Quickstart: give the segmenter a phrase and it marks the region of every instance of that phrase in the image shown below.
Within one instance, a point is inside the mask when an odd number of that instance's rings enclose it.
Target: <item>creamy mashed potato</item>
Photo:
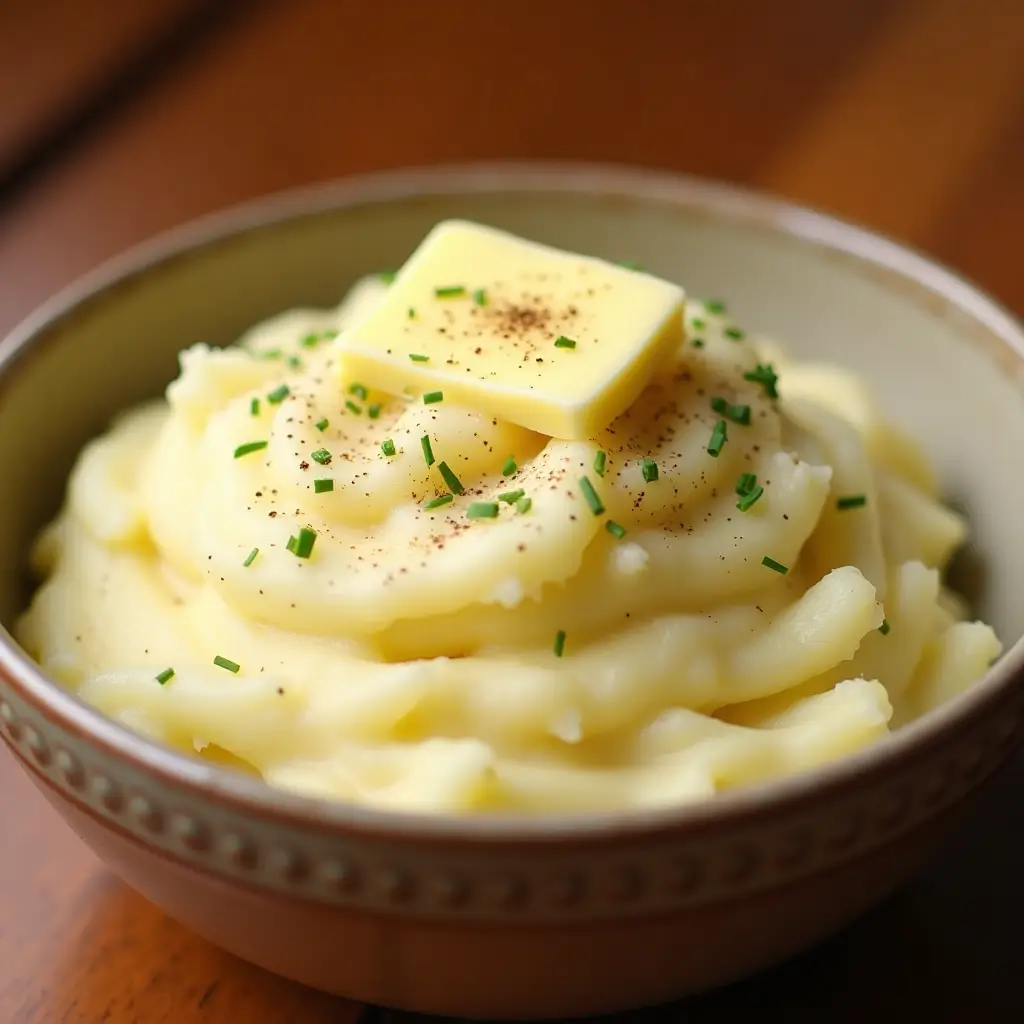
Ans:
[[[718,302],[687,302],[686,339],[626,412],[588,441],[559,441],[448,402],[427,404],[340,379],[335,334],[373,310],[389,285],[371,277],[335,311],[296,310],[257,326],[227,350],[192,345],[164,399],[126,414],[80,455],[62,513],[39,539],[34,560],[44,581],[18,628],[21,641],[48,673],[105,713],[156,740],[260,775],[272,785],[332,799],[429,812],[564,812],[676,804],[816,766],[856,750],[969,687],[1000,652],[1000,642],[942,584],[942,572],[965,534],[962,519],[940,503],[932,470],[914,443],[880,417],[862,381],[837,368],[792,362],[772,343],[743,332]]]

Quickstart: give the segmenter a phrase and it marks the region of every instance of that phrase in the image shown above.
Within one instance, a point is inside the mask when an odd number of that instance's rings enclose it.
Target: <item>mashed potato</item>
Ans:
[[[334,335],[380,300],[387,284],[368,278],[335,311],[291,311],[254,328],[230,349],[187,348],[165,399],[125,415],[83,452],[70,480],[65,509],[39,540],[34,559],[44,581],[19,626],[20,639],[47,672],[106,714],[159,741],[261,775],[269,784],[327,798],[426,812],[566,812],[675,804],[816,766],[862,747],[970,686],[1001,651],[992,629],[967,619],[961,603],[943,587],[941,574],[964,535],[964,522],[940,503],[931,469],[913,442],[881,419],[862,383],[840,369],[790,362],[772,343],[743,333],[718,303],[687,303],[687,341],[626,412],[590,441],[559,441],[448,403],[422,404],[339,380]],[[585,475],[603,512],[599,515],[579,481]]]

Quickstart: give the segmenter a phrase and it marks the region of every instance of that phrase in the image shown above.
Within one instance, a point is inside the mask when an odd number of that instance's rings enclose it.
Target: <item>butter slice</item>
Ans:
[[[562,440],[591,439],[634,402],[656,369],[683,342],[683,290],[675,284],[598,259],[566,252],[473,223],[454,220],[437,224],[398,273],[385,298],[337,340],[343,378],[395,394],[443,392],[444,400]],[[560,337],[575,342],[575,348],[555,346]],[[443,291],[465,289],[452,296]]]

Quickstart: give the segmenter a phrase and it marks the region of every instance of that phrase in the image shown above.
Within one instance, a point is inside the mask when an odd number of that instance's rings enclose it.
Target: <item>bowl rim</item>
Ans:
[[[1002,305],[960,275],[910,247],[836,217],[751,189],[683,174],[622,165],[569,162],[489,161],[413,167],[365,174],[272,193],[193,219],[132,247],[75,280],[22,320],[0,343],[0,392],[38,341],[59,336],[59,324],[82,307],[109,299],[121,285],[254,231],[345,208],[426,196],[531,192],[635,201],[701,210],[718,218],[769,230],[853,259],[878,272],[918,284],[987,330],[1024,372],[1024,326]],[[215,803],[262,818],[328,833],[340,831],[390,838],[541,843],[631,837],[655,833],[705,830],[798,808],[851,791],[872,776],[889,775],[940,750],[951,737],[1010,701],[1024,678],[1024,637],[1018,639],[971,689],[866,748],[820,768],[725,792],[710,800],[658,809],[592,812],[564,817],[549,815],[443,815],[401,811],[305,796],[271,787],[262,780],[207,763],[128,730],[50,680],[0,624],[0,670],[19,697],[54,725],[174,788],[198,792]]]

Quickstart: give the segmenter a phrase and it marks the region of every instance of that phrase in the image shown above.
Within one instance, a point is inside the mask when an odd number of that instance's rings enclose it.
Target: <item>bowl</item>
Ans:
[[[786,340],[796,354],[843,363],[868,377],[887,414],[922,440],[939,469],[946,494],[968,513],[972,530],[964,577],[1009,650],[973,689],[860,753],[818,771],[723,795],[708,803],[669,810],[546,818],[434,818],[305,799],[161,747],[110,722],[47,679],[5,631],[0,639],[0,733],[44,796],[99,856],[138,891],[204,937],[263,968],[334,993],[409,1010],[521,1020],[594,1013],[662,1002],[738,978],[799,951],[863,913],[908,878],[954,825],[967,801],[1020,739],[1024,714],[1024,547],[1017,540],[1023,478],[1005,472],[1006,451],[1024,446],[1024,333],[1015,321],[976,289],[917,254],[854,227],[771,199],[690,179],[612,168],[504,165],[408,171],[356,179],[257,202],[176,231],[109,264],[56,297],[0,346],[0,475],[7,498],[0,506],[0,621],[9,628],[29,596],[24,556],[37,529],[56,511],[75,454],[118,410],[159,392],[176,373],[176,351],[197,339],[226,344],[255,321],[294,305],[331,305],[364,272],[401,262],[435,221],[454,216],[483,221],[539,240],[616,259],[631,258],[699,294],[727,296],[741,321]]]

